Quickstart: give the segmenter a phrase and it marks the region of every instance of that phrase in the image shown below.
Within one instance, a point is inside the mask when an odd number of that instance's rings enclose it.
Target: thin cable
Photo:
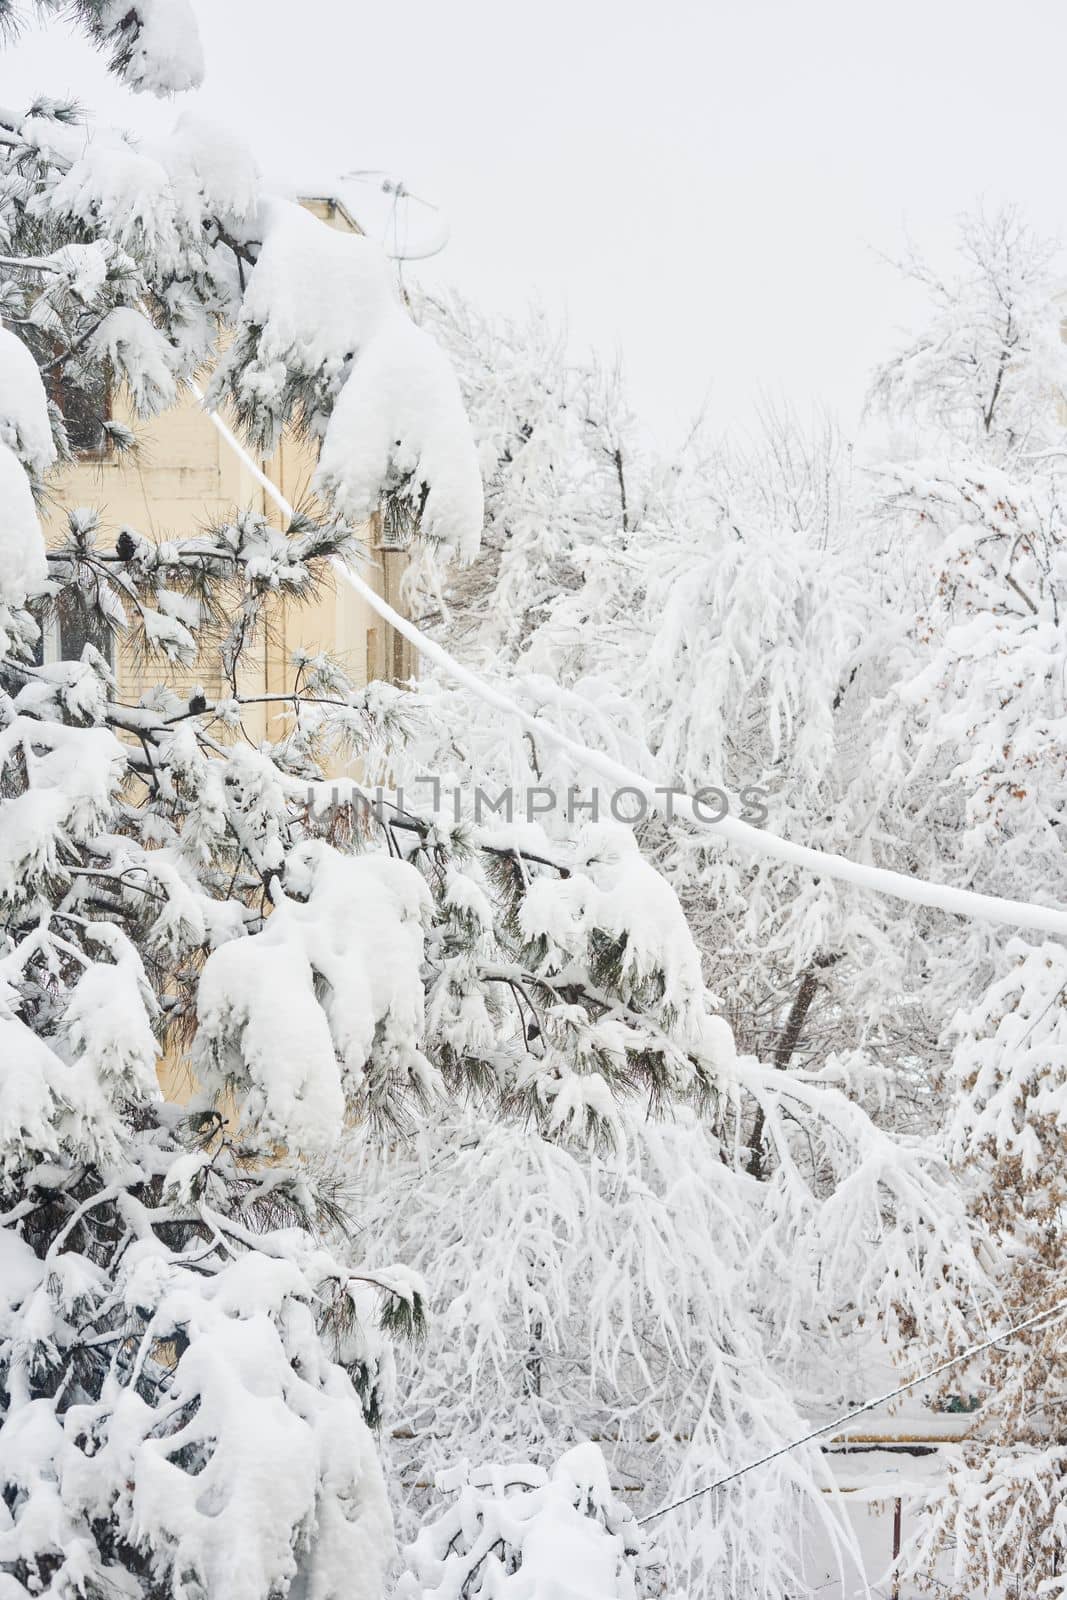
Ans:
[[[700,814],[700,791],[693,797],[669,785],[658,785],[602,753],[582,745],[539,716],[527,712],[508,695],[462,665],[386,602],[364,579],[339,558],[334,558],[335,569],[379,616],[455,682],[571,757],[579,770],[588,769],[612,783],[618,790],[642,794],[649,808],[671,822],[675,816],[750,853],[767,856],[804,871],[910,903],[955,915],[1067,938],[1067,910],[1028,903],[935,883],[795,843],[728,814],[715,822]],[[216,411],[207,413],[224,439],[286,517],[292,518],[294,509],[249,454]],[[203,403],[203,393],[193,384],[192,392]]]
[[[1047,1320],[1054,1321],[1067,1314],[1067,1299],[1032,1317],[1009,1328],[910,1380],[891,1391],[870,1400],[846,1414],[795,1439],[715,1481],[639,1519],[639,1526],[648,1523],[703,1496],[714,1492],[768,1463],[828,1433],[836,1433],[845,1425],[860,1416],[959,1365],[1000,1343]]]

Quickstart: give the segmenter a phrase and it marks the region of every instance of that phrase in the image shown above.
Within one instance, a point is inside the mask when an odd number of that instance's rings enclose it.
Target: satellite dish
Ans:
[[[450,226],[437,205],[412,193],[402,181],[379,169],[356,169],[341,174],[342,181],[350,181],[374,187],[386,198],[386,210],[382,225],[382,244],[387,257],[402,263],[429,259],[441,253],[449,243]],[[411,228],[410,207],[419,207],[437,220],[436,236],[426,244],[410,240]]]

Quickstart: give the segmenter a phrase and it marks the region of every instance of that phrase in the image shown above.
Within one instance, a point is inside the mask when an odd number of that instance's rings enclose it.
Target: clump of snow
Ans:
[[[469,559],[478,551],[484,502],[477,458],[456,380],[446,357],[429,334],[414,326],[397,301],[383,252],[370,239],[330,228],[299,206],[276,199],[263,207],[263,243],[243,301],[238,337],[217,371],[210,396],[217,401],[230,392],[258,438],[272,448],[278,439],[297,387],[308,427],[323,440],[316,487],[331,497],[344,516],[364,519],[377,509],[383,494],[401,494],[419,515],[422,534]]]
[[[102,9],[99,25],[100,35],[114,51],[114,62],[123,80],[134,90],[162,97],[199,87],[204,77],[204,57],[194,10],[189,0],[109,0]]]
[[[428,540],[452,548],[464,563],[473,560],[479,549],[483,512],[483,494],[479,468],[455,376],[446,356],[430,336],[396,309],[368,343],[340,394],[324,439],[317,482],[347,517],[367,518],[377,507],[382,491],[404,490],[418,512],[420,532]]]
[[[83,130],[67,157],[67,169],[46,194],[42,193],[31,208],[43,216],[63,216],[94,228],[106,223],[108,235],[115,244],[136,250],[139,241],[148,241],[165,260],[169,252],[176,260],[179,242],[173,186],[163,161],[135,145],[121,133],[101,127],[87,138]],[[32,128],[32,120],[23,129],[27,144],[39,142],[44,150],[52,150],[56,138],[53,127]]]
[[[47,398],[36,363],[28,347],[8,329],[0,327],[0,439],[35,476],[44,477],[55,464],[56,452],[48,413]]]
[[[158,1050],[148,1018],[156,1010],[139,963],[113,928],[97,925],[101,938],[117,960],[89,963],[71,992],[60,1033],[51,1043],[38,1036],[18,1016],[19,998],[3,973],[17,979],[21,963],[29,957],[25,949],[5,959],[0,978],[0,1171],[18,1164],[29,1153],[52,1155],[63,1149],[90,1153],[102,1160],[115,1160],[122,1146],[121,1118],[132,1106],[160,1099],[155,1069]]]
[[[442,905],[450,914],[477,934],[491,936],[494,924],[494,916],[492,904],[484,888],[469,874],[451,867],[446,876],[446,885],[441,900]]]
[[[110,815],[115,792],[126,769],[126,750],[113,733],[104,728],[73,728],[58,722],[42,722],[19,714],[0,733],[0,777],[22,765],[28,779],[25,789],[9,798],[0,799],[0,902],[19,903],[40,878],[62,874],[61,854],[73,839],[94,833]]]
[[[146,639],[150,647],[160,651],[170,660],[191,665],[198,656],[199,646],[195,637],[178,618],[143,606],[140,616],[145,632]]]
[[[503,1600],[636,1600],[639,1573],[652,1564],[652,1551],[631,1512],[612,1492],[607,1466],[597,1445],[587,1441],[565,1452],[549,1475],[535,1464],[462,1468],[438,1476],[437,1488],[457,1495],[451,1507],[424,1528],[407,1553],[412,1568],[401,1583],[404,1600],[468,1600],[481,1594]]]
[[[54,1088],[62,1073],[62,1064],[48,1045],[19,1019],[11,1003],[15,997],[7,984],[0,981],[0,1058],[3,1062],[3,1071],[0,1075],[0,1171],[18,1164],[27,1149],[43,1152],[56,1150],[57,1144],[54,1122],[56,1103]]]
[[[617,987],[625,994],[652,1000],[652,1009],[677,1019],[679,1037],[712,1054],[721,1066],[729,1066],[735,1053],[729,1025],[710,1013],[700,957],[674,889],[642,856],[631,831],[621,824],[590,825],[583,831],[576,857],[581,868],[565,878],[540,877],[527,890],[520,911],[520,926],[527,940],[541,940],[586,964],[590,961],[590,940],[607,934],[618,949]]]
[[[274,200],[265,203],[262,214],[263,236],[261,252],[245,293],[241,322],[261,329],[253,372],[242,376],[241,385],[261,380],[275,362],[293,366],[303,372],[340,380],[346,363],[358,356],[375,328],[387,318],[395,303],[384,256],[368,239],[330,228],[298,204]]]
[[[260,198],[260,170],[249,148],[225,125],[194,112],[185,111],[177,121],[168,144],[168,164],[176,177],[186,176],[195,182],[206,208],[213,213],[241,221],[249,217],[255,210]]]
[[[8,445],[0,442],[0,507],[4,508],[0,522],[0,605],[20,606],[29,595],[39,591],[46,580],[47,569],[44,541],[28,479],[14,452]]]
[[[156,591],[157,604],[162,613],[181,622],[190,629],[196,629],[201,623],[201,607],[195,597],[184,595],[178,591],[161,588]]]
[[[177,395],[174,368],[176,357],[174,347],[141,310],[131,306],[122,306],[108,312],[89,341],[90,353],[99,361],[107,360],[116,376],[124,383],[136,409],[143,414],[164,409],[173,404]]]
[[[100,240],[89,243],[72,243],[62,246],[48,258],[56,277],[62,280],[71,293],[88,305],[94,301],[104,287],[110,262],[114,253],[108,242]]]
[[[28,619],[16,616],[28,598],[41,592],[47,582],[47,566],[44,542],[28,473],[42,479],[55,463],[56,454],[43,384],[30,350],[10,330],[0,327],[0,540],[0,655],[17,643],[26,644]]]
[[[157,1096],[156,1063],[159,1051],[149,1023],[157,1008],[140,964],[114,928],[105,924],[98,929],[97,938],[114,948],[115,962],[95,962],[86,968],[74,986],[64,1014],[63,1030],[71,1055],[82,1071],[89,1070],[100,1084],[132,1103],[151,1100]]]
[[[63,716],[80,723],[105,721],[109,698],[114,692],[114,677],[106,660],[92,644],[87,642],[83,647],[82,660],[45,663],[35,669],[35,676],[27,681],[14,698],[15,710],[44,718]]]
[[[423,1094],[433,1087],[434,1075],[420,1048],[424,1025],[422,980],[423,926],[433,907],[423,878],[410,864],[376,856],[346,857],[319,841],[299,846],[287,859],[286,886],[299,900],[274,884],[275,907],[261,935],[224,944],[207,959],[199,987],[195,1066],[206,1089],[218,1091],[231,1086],[244,1096],[248,1112],[271,1135],[305,1148],[329,1146],[339,1135],[348,1105],[361,1093],[372,1100],[383,1078],[395,1089],[397,1079]]]

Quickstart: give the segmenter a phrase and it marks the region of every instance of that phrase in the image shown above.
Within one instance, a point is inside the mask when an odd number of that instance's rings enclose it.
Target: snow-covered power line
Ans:
[[[710,1494],[743,1477],[760,1467],[820,1437],[838,1432],[848,1423],[890,1401],[960,1365],[1002,1342],[1043,1323],[1051,1323],[1067,1314],[1067,1299],[970,1347],[959,1354],[916,1376],[894,1389],[867,1401],[852,1410],[769,1452],[711,1483],[663,1506],[638,1521],[642,1526],[705,1495]]]
[[[339,558],[334,565],[345,580],[383,620],[458,684],[568,755],[579,767],[590,770],[617,787],[641,793],[650,807],[668,819],[675,815],[751,853],[763,855],[808,872],[903,901],[956,915],[1046,934],[1067,936],[1067,910],[1037,905],[937,883],[802,845],[728,815],[714,822],[699,814],[695,798],[666,785],[658,785],[617,761],[574,740],[541,717],[527,711],[511,697],[462,664],[391,606],[358,574]],[[294,508],[246,450],[217,411],[208,412],[215,426],[284,515],[291,518]],[[194,386],[194,392],[202,402],[203,394]]]

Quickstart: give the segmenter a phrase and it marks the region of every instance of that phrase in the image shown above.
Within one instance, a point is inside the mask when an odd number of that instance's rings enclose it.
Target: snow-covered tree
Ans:
[[[956,272],[943,274],[912,248],[899,267],[927,294],[930,318],[919,335],[878,370],[868,401],[900,433],[918,430],[922,448],[938,454],[945,448],[1003,466],[1020,457],[1031,460],[1059,444],[1067,376],[1067,357],[1062,336],[1061,274],[1055,242],[1037,236],[1013,206],[989,214],[980,209],[959,219]]]
[[[354,543],[353,521],[382,508],[436,549],[472,554],[481,524],[481,484],[455,381],[435,341],[405,318],[375,248],[261,192],[253,161],[233,141],[184,118],[172,139],[149,148],[44,102],[2,126],[3,366],[0,384],[0,626],[0,967],[3,1325],[0,1334],[0,1569],[13,1594],[247,1595],[377,1593],[391,1549],[390,1513],[367,1424],[379,1416],[390,1362],[380,1332],[418,1330],[425,1305],[417,1276],[355,1250],[347,1227],[354,1178],[335,1154],[346,1121],[392,1131],[451,1096],[531,1118],[542,1133],[611,1143],[628,1096],[708,1105],[729,1091],[733,1042],[711,1007],[679,905],[625,834],[596,834],[563,856],[537,851],[542,836],[449,829],[394,802],[382,824],[369,820],[358,785],[325,777],[340,752],[385,767],[409,717],[400,691],[354,689],[327,656],[301,659],[280,737],[254,745],[241,732],[240,664],[276,603],[301,604]],[[236,329],[211,386],[261,447],[292,425],[319,443],[322,512],[277,528],[248,510],[157,543],[85,509],[70,514],[66,536],[46,552],[35,507],[77,428],[95,424],[113,449],[136,448],[135,435],[107,419],[103,396],[121,385],[139,415],[159,410],[214,356],[220,329]],[[231,692],[219,702],[162,687],[122,704],[105,657],[90,643],[77,661],[40,661],[41,626],[53,608],[80,610],[96,637],[111,628],[166,665],[218,651]],[[163,1103],[156,1069],[162,1054],[191,1070],[182,1108]]]
[[[38,0],[32,6],[24,0],[1,0],[0,27],[14,36],[32,11],[70,16],[107,57],[110,69],[130,88],[162,97],[198,87],[204,76],[203,51],[191,0]]]
[[[354,536],[339,517],[406,494],[428,537],[462,546],[478,537],[481,489],[458,394],[440,354],[393,302],[386,267],[366,240],[345,241],[259,189],[254,163],[230,137],[185,118],[171,140],[153,148],[81,121],[70,108],[45,100],[0,126],[0,309],[0,1080],[0,1582],[14,1595],[375,1595],[391,1553],[391,1516],[367,1418],[375,1416],[386,1329],[416,1328],[422,1313],[417,1287],[403,1273],[367,1280],[349,1248],[331,1254],[322,1239],[348,1211],[348,1180],[328,1155],[346,1115],[423,1086],[421,953],[431,896],[414,866],[372,855],[354,862],[327,842],[340,828],[310,755],[313,732],[300,719],[275,748],[254,748],[237,736],[240,707],[157,689],[136,706],[120,703],[107,661],[90,643],[79,660],[41,664],[36,647],[49,610],[72,606],[166,661],[188,662],[200,648],[220,651],[230,682],[270,603],[302,600]],[[120,385],[142,415],[163,407],[209,358],[223,326],[239,327],[239,350],[219,377],[279,427],[291,414],[298,382],[320,386],[330,403],[302,420],[322,441],[327,520],[297,519],[285,530],[237,508],[231,521],[156,545],[128,528],[109,535],[93,512],[72,512],[66,539],[46,553],[35,507],[74,430],[95,424],[115,449],[136,441],[103,414],[102,397]],[[196,35],[185,0],[145,0],[77,7],[79,16],[132,86],[168,92],[195,80]],[[344,734],[362,742],[394,714],[388,696],[354,695],[325,662],[305,663],[294,698],[334,699]],[[326,292],[358,278],[366,290],[359,327],[300,320],[300,263]],[[196,1090],[181,1109],[163,1103],[156,1068],[164,1049],[179,1054],[195,1029]],[[367,407],[388,430],[388,444],[362,432]]]
[[[871,398],[899,424],[897,448],[875,473],[874,516],[888,559],[901,567],[898,585],[908,622],[895,650],[888,691],[878,709],[885,726],[876,751],[898,786],[922,796],[931,847],[948,870],[997,893],[1062,898],[1063,747],[1059,734],[1062,664],[1057,632],[1064,602],[1061,494],[1067,362],[1058,292],[1063,277],[1051,245],[1036,238],[1011,211],[987,220],[982,214],[963,222],[959,244],[964,269],[956,279],[940,280],[926,268],[915,269],[930,291],[933,310],[928,331],[877,375]]]
[[[158,650],[179,656],[222,594],[235,601],[243,633],[270,593],[302,594],[338,540],[334,530],[275,531],[250,518],[162,550],[125,531],[117,546],[105,545],[92,518],[73,517],[69,541],[45,558],[20,454],[48,423],[44,389],[31,362],[4,400],[5,457],[13,464],[7,500],[6,646],[0,661],[0,974],[0,1183],[3,1308],[0,1336],[0,1475],[3,1485],[0,1561],[11,1594],[270,1595],[285,1587],[327,1597],[358,1583],[374,1595],[390,1553],[390,1513],[363,1408],[372,1408],[380,1345],[372,1289],[348,1257],[322,1248],[322,1228],[344,1212],[344,1179],[304,1155],[329,1144],[332,1118],[343,1116],[338,1055],[310,1057],[299,1031],[275,1037],[269,1059],[251,1038],[242,1053],[224,1049],[249,994],[219,975],[236,966],[230,946],[283,933],[287,832],[308,805],[296,752],[281,759],[234,744],[225,734],[227,712],[162,690],[137,707],[118,703],[108,664],[90,644],[79,661],[33,664],[34,610],[77,588],[102,627],[135,613]],[[183,1111],[162,1104],[156,1061],[198,1019],[202,1091]],[[419,891],[395,864],[395,895],[382,906],[409,961],[395,982],[417,982]],[[285,990],[269,989],[297,1031],[307,1021],[312,975],[288,964]],[[408,1283],[380,1282],[386,1322],[417,1321],[419,1304]],[[174,626],[150,632],[145,619],[157,615]]]
[[[1058,643],[1064,352],[1057,261],[1013,216],[963,224],[957,279],[924,274],[933,299],[931,328],[875,379],[874,397],[890,428],[890,459],[880,438],[854,453],[826,433],[816,443],[772,418],[762,443],[702,450],[698,436],[667,467],[625,447],[627,512],[591,447],[592,429],[560,442],[558,396],[588,392],[563,359],[541,360],[520,425],[492,373],[503,365],[522,371],[523,342],[506,328],[494,335],[460,309],[427,313],[435,328],[454,318],[444,334],[460,374],[485,463],[488,523],[500,548],[446,590],[448,643],[487,672],[510,665],[507,691],[573,739],[599,748],[648,779],[689,789],[719,783],[736,806],[746,785],[764,790],[769,826],[804,843],[904,872],[1038,902],[1062,901],[1062,652]],[[996,1296],[1014,1279],[992,1242],[990,1208],[943,1166],[940,1124],[960,1092],[951,1022],[958,1007],[974,1010],[994,976],[1004,970],[1006,936],[998,929],[861,897],[767,861],[745,860],[683,827],[647,822],[638,830],[642,847],[672,883],[697,939],[705,972],[743,1046],[782,1074],[768,1103],[741,1072],[739,1125],[714,1125],[725,1164],[746,1167],[760,1181],[732,1202],[754,1262],[775,1260],[779,1277],[749,1281],[731,1300],[766,1307],[783,1281],[791,1298],[813,1292],[776,1347],[784,1394],[821,1395],[827,1403],[843,1370],[863,1373],[865,1337],[877,1329],[892,1349],[917,1338],[917,1350],[932,1356],[909,1305],[941,1303],[959,1344],[1002,1316]],[[969,1204],[971,1222],[942,1253],[927,1215],[917,1220],[911,1242],[934,1276],[836,1343],[863,1295],[828,1311],[826,1217],[856,1198],[872,1171],[856,1153],[886,1135],[886,1170],[921,1151],[954,1213]],[[423,692],[444,735],[431,744],[440,765],[471,784],[517,775],[588,800],[588,775],[550,743],[432,682]],[[509,1374],[499,1393],[514,1394],[543,1304],[516,1284],[511,1332],[487,1334],[487,1312],[465,1360],[476,1363],[489,1348]],[[560,1371],[577,1374],[584,1400],[600,1380],[594,1355],[602,1329],[588,1308],[601,1306],[592,1287],[572,1292],[587,1321],[552,1333]],[[555,567],[511,537],[510,528],[550,526],[573,492],[590,510]],[[536,1416],[528,1393],[503,1425],[518,1438],[542,1438],[582,1406],[560,1386],[553,1392],[553,1423]],[[426,1250],[431,1297],[462,1305],[457,1260]],[[689,1437],[679,1396],[645,1385],[644,1402],[657,1408],[654,1432]],[[507,1445],[482,1433],[476,1400],[456,1430],[477,1459],[502,1459]],[[556,1282],[598,1284],[597,1254],[551,1258]],[[407,1376],[412,1419],[442,1417],[445,1395]],[[523,1173],[517,1152],[508,1167],[520,1212],[546,1187]],[[562,805],[541,821],[552,841],[569,839],[574,822]],[[1049,1493],[1050,1460],[1034,1458],[1033,1504]],[[866,1240],[904,1215],[889,1195]],[[1000,1481],[1001,1509],[1018,1505],[1019,1470]],[[1020,1525],[1004,1520],[995,1536],[1006,1562]],[[841,1133],[825,1091],[835,1085],[849,1109]],[[811,1316],[822,1331],[808,1353],[795,1332]],[[627,1123],[626,1175],[645,1172]],[[541,483],[534,472],[539,426],[551,469]],[[955,1281],[950,1311],[937,1286],[938,1261]],[[1026,1512],[1042,1539],[1050,1539],[1051,1513]],[[738,1585],[789,1580],[733,1569]],[[631,438],[608,409],[604,438]],[[632,1466],[634,1439],[618,1456],[620,1482]],[[693,1546],[679,1554],[693,1578],[701,1562]],[[544,1384],[552,1363],[538,1343],[538,1369]],[[957,1507],[976,1503],[961,1478]],[[683,1370],[700,1370],[701,1356],[691,1348]],[[736,1437],[725,1454],[734,1462],[745,1450]]]
[[[421,1125],[417,1139],[359,1153],[375,1199],[367,1215],[371,1263],[401,1258],[420,1275],[429,1312],[425,1344],[397,1350],[397,1390],[385,1452],[402,1532],[414,1532],[435,1505],[426,1478],[457,1460],[529,1459],[545,1465],[571,1440],[598,1440],[617,1491],[643,1515],[807,1431],[812,1407],[820,1413],[861,1391],[871,1340],[900,1341],[899,1322],[931,1349],[943,1337],[942,1314],[960,1329],[943,1290],[966,1266],[961,1207],[946,1188],[943,1162],[877,1132],[862,1111],[830,1089],[742,1061],[738,1079],[765,1109],[772,1178],[761,1183],[745,1174],[745,1152],[690,1111],[656,1121],[639,1104],[616,1109],[616,1146],[599,1151],[464,1110]],[[820,1453],[810,1445],[657,1523],[670,1580],[690,1593],[777,1597],[799,1585],[805,1538],[843,1539]]]
[[[974,1593],[974,1586],[1014,1595],[1067,1593],[1064,1552],[1067,1536],[1067,1429],[1064,1424],[1067,1370],[1062,1293],[1067,1276],[1065,1137],[1067,1126],[1067,951],[1057,943],[1033,947],[1017,939],[1008,947],[1006,967],[976,1007],[957,1018],[953,1080],[957,1098],[946,1136],[962,1189],[986,1232],[996,1294],[989,1320],[1016,1324],[1058,1308],[1059,1316],[997,1345],[963,1371],[968,1394],[977,1404],[971,1437],[949,1476],[945,1494],[930,1505],[914,1564],[934,1561],[946,1549],[939,1572],[951,1571],[959,1595]]]

